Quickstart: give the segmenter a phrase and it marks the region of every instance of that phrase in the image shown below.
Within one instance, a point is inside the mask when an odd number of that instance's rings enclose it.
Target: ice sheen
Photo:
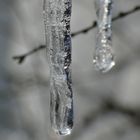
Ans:
[[[111,0],[96,0],[97,19],[97,30],[96,47],[94,54],[94,57],[93,62],[96,70],[103,72],[108,72],[115,64],[114,60],[114,56],[112,46],[112,7],[113,1]]]
[[[50,115],[51,125],[55,132],[61,135],[66,135],[70,134],[73,126],[73,95],[72,90],[71,69],[71,34],[70,27],[71,13],[72,1],[70,0],[44,0],[44,10],[45,26],[46,42],[47,52],[47,56],[49,60],[50,70]]]

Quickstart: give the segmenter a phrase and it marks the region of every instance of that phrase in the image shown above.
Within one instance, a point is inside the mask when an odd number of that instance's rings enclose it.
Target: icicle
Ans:
[[[112,2],[113,4],[112,0],[96,0],[97,14],[97,26],[98,30],[97,35],[96,49],[95,50],[93,62],[96,70],[103,72],[108,72],[115,64],[114,60],[114,56],[112,48]]]
[[[44,14],[45,22],[46,38],[46,42],[48,54],[48,57],[50,65],[50,118],[52,127],[56,132],[57,133],[61,135],[66,135],[70,134],[73,126],[73,99],[71,73],[71,34],[70,30],[71,8],[72,4],[71,0],[44,0]]]

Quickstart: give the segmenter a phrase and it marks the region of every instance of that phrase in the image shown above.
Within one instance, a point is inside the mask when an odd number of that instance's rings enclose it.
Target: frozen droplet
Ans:
[[[57,133],[56,134],[65,136],[66,135],[70,135],[72,130],[71,128],[65,128],[61,129],[58,130],[57,128],[55,131],[55,129],[53,130]]]
[[[109,71],[115,64],[114,57],[114,55],[112,51],[112,48],[106,47],[100,47],[102,48],[98,48],[96,49],[93,61],[94,66],[97,71],[100,71],[104,73]]]

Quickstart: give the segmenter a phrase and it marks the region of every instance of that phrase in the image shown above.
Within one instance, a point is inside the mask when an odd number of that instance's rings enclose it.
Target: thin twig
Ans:
[[[28,52],[24,54],[15,56],[13,58],[15,61],[16,59],[18,63],[21,64],[25,61],[26,57],[27,57],[33,54],[46,48],[46,45],[41,45]],[[126,12],[120,12],[117,16],[113,18],[113,22],[120,19],[124,18],[129,15],[134,13],[140,11],[140,6],[136,6],[136,7]],[[95,21],[94,20],[92,25],[81,30],[75,32],[70,35],[73,37],[74,37],[81,34],[84,34],[95,28],[97,26],[97,22]]]
[[[35,48],[32,50],[26,53],[21,55],[13,56],[13,59],[16,60],[17,60],[18,64],[22,64],[26,58],[27,57],[30,55],[31,55],[43,49],[45,49],[46,46],[44,45],[40,45],[39,47]]]

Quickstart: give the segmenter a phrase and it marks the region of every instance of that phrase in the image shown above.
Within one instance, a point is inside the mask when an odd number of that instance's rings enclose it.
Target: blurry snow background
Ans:
[[[140,118],[138,117],[140,113],[140,12],[137,12],[128,16],[113,23],[113,42],[116,55],[116,66],[108,73],[103,75],[93,70],[92,57],[95,44],[95,37],[96,29],[92,30],[86,34],[79,35],[73,38],[73,86],[74,96],[75,118],[75,125],[72,135],[65,137],[59,137],[53,133],[50,127],[49,120],[49,73],[45,50],[28,57],[22,65],[18,65],[12,58],[13,56],[23,54],[36,47],[45,43],[42,9],[43,0],[0,0],[0,140],[83,140],[140,140]],[[92,24],[92,21],[96,19],[94,6],[94,0],[73,0],[72,27],[72,32],[82,29]],[[140,0],[115,0],[114,16],[118,14],[121,11],[127,11],[140,4]]]

